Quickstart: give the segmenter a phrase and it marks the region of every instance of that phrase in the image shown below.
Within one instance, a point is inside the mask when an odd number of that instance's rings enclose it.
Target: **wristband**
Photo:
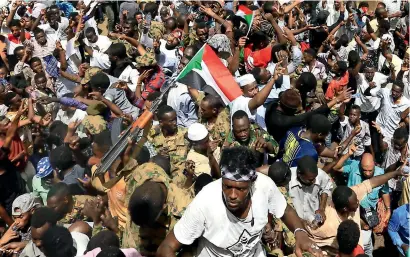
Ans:
[[[307,234],[307,231],[305,229],[301,228],[296,228],[294,232],[294,234],[295,236],[297,232],[301,231]]]

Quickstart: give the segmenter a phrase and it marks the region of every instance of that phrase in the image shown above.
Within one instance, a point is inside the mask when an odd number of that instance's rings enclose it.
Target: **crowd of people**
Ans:
[[[301,256],[377,257],[374,245],[375,238],[383,238],[387,256],[410,256],[409,245],[410,152],[409,127],[410,91],[409,2],[405,0],[359,1],[327,0],[314,1],[290,0],[251,1],[221,0],[212,1],[174,0],[101,1],[97,0],[50,1],[0,0],[0,224],[0,256],[39,257],[86,257],[197,256],[202,257]]]

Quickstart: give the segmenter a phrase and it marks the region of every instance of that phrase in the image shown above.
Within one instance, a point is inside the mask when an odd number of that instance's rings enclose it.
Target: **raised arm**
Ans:
[[[46,9],[42,9],[39,16],[36,19],[33,23],[31,29],[31,31],[34,31],[35,27],[36,29],[40,23],[41,20],[44,16],[46,12]]]
[[[292,11],[292,9],[296,7],[297,5],[301,3],[301,0],[296,0],[291,3],[291,4],[284,7],[284,13],[288,13]]]
[[[6,20],[6,26],[9,27],[10,27],[10,24],[14,18],[15,15],[18,8],[21,4],[21,1],[17,1],[13,3],[11,8],[10,11],[10,12]]]
[[[390,179],[405,175],[403,172],[403,166],[404,168],[403,164],[400,168],[392,172],[389,172],[385,174],[373,177],[369,180],[372,188],[375,188],[388,182]]]
[[[273,17],[272,14],[268,13],[265,13],[264,15],[265,19],[269,21],[274,29],[276,33],[276,35],[278,39],[279,43],[283,44],[287,43],[287,39],[286,38],[283,34],[283,32],[282,30]]]
[[[369,19],[366,19],[366,29],[367,31],[370,35],[372,39],[372,40],[376,41],[378,37],[377,36],[374,32],[374,31],[370,24]]]
[[[61,44],[60,41],[57,41],[56,44],[56,49],[58,49],[59,56],[60,68],[63,71],[67,70],[68,66],[66,58],[66,53]]]
[[[126,40],[128,42],[133,46],[137,48],[137,50],[142,57],[146,52],[146,51],[143,46],[139,43],[139,41],[131,37],[129,37],[123,34],[116,34],[112,33],[109,35],[113,35],[119,38],[120,39]]]
[[[248,107],[251,112],[256,110],[259,106],[263,105],[269,95],[270,92],[276,81],[279,77],[280,76],[284,74],[285,70],[286,69],[281,67],[281,62],[280,62],[276,64],[275,71],[272,77],[272,78],[263,89],[258,92],[248,103]]]
[[[5,136],[4,142],[2,148],[6,149],[10,149],[11,144],[12,140],[16,133],[18,128],[18,124],[20,120],[21,115],[27,110],[27,107],[25,107],[24,102],[22,102],[19,109],[10,126],[6,133],[6,138]]]

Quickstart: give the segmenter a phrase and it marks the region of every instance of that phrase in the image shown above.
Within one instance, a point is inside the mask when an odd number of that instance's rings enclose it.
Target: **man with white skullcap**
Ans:
[[[213,154],[216,149],[212,149],[209,143],[209,132],[203,124],[197,123],[193,123],[188,129],[187,138],[190,143],[192,147],[187,156],[187,172],[193,172],[194,177],[197,177],[203,173],[209,174],[216,178],[220,177],[219,165],[216,159]]]
[[[271,80],[269,81],[263,89],[259,91],[256,80],[252,74],[246,74],[236,79],[241,88],[243,93],[243,95],[237,98],[233,101],[230,104],[231,115],[237,111],[241,110],[245,111],[248,115],[249,119],[253,122],[255,122],[264,129],[266,130],[266,126],[264,121],[264,117],[257,115],[257,109],[263,105],[272,89],[275,84],[276,80],[282,75],[285,69],[277,65]]]
[[[223,150],[220,165],[222,173],[222,178],[208,184],[202,189],[187,208],[183,215],[158,249],[157,256],[162,257],[174,257],[182,245],[190,245],[198,239],[198,246],[195,256],[201,257],[226,256],[257,257],[267,256],[262,246],[261,239],[265,226],[268,222],[268,213],[277,218],[281,218],[290,230],[294,232],[296,239],[296,251],[300,257],[303,251],[308,251],[319,257],[323,256],[318,247],[309,238],[300,219],[293,208],[288,205],[284,197],[270,178],[265,175],[256,173],[255,168],[256,159],[251,150],[243,147],[234,147]]]

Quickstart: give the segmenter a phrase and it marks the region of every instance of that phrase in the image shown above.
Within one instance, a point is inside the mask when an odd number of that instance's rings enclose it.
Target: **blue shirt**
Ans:
[[[285,163],[290,167],[297,167],[297,162],[301,157],[306,156],[311,156],[317,163],[318,159],[318,154],[314,145],[310,140],[300,137],[300,135],[303,131],[303,129],[299,127],[294,127],[287,132],[285,137],[280,141],[280,151],[284,150],[283,151],[283,155],[281,160]]]
[[[351,187],[352,186],[357,185],[363,182],[364,180],[361,173],[360,161],[354,160],[349,160],[344,163],[343,169],[343,173],[349,176],[348,177],[347,186]],[[367,194],[362,200],[359,204],[364,208],[376,208],[379,197],[380,189],[383,194],[389,193],[389,188],[387,183],[377,187],[373,189],[371,193]],[[383,175],[385,171],[381,168],[376,166],[375,168],[374,175],[375,176]]]
[[[409,253],[404,254],[400,245],[405,244],[409,245],[409,225],[410,219],[409,204],[405,204],[394,210],[388,225],[388,232],[391,238],[393,243],[398,249],[401,254],[408,256]]]

